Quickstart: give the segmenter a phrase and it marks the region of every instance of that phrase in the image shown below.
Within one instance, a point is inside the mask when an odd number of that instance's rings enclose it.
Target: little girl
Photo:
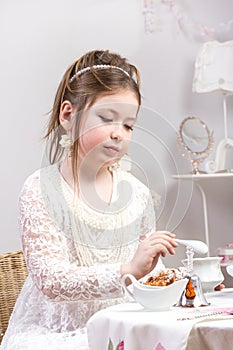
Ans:
[[[87,320],[97,311],[105,307],[126,301],[120,281],[123,274],[132,273],[138,280],[153,270],[157,264],[160,256],[165,256],[168,251],[172,255],[177,244],[172,233],[155,232],[155,225],[152,201],[147,187],[129,173],[121,170],[118,166],[119,161],[127,152],[141,102],[139,87],[139,74],[136,68],[119,55],[105,51],[96,50],[86,54],[73,63],[65,73],[57,91],[46,136],[50,144],[49,149],[50,165],[37,171],[26,180],[19,199],[20,223],[23,249],[28,271],[28,277],[18,299],[0,349],[5,350],[60,350],[80,350],[89,349],[85,327]]]

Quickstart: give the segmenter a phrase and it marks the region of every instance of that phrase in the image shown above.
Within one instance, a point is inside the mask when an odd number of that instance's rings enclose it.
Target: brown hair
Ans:
[[[109,52],[108,50],[95,50],[85,54],[73,63],[66,71],[60,83],[56,93],[47,132],[45,138],[50,141],[49,152],[49,159],[52,164],[60,160],[63,154],[63,149],[59,144],[60,139],[64,131],[60,124],[59,118],[61,105],[63,101],[70,101],[73,106],[77,107],[76,129],[78,133],[82,112],[87,106],[91,106],[95,103],[96,99],[102,95],[113,94],[125,89],[128,89],[135,93],[138,100],[139,105],[141,104],[140,83],[140,76],[136,67],[127,62],[127,60],[118,54]],[[72,166],[74,178],[78,179],[75,169],[77,169],[78,141],[78,136],[72,147]],[[97,69],[91,68],[95,65],[108,65],[122,68],[124,71],[112,68],[106,69]],[[90,70],[78,76],[77,72],[86,67],[90,67]]]

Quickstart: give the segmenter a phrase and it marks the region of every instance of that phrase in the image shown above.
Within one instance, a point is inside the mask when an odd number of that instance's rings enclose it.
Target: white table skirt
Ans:
[[[223,333],[225,329],[229,339],[229,328],[233,337],[233,315],[225,316],[221,314],[225,311],[233,311],[233,290],[230,289],[223,292],[218,292],[207,294],[207,298],[211,305],[204,307],[192,309],[175,307],[168,311],[158,312],[145,310],[141,305],[133,302],[114,306],[98,312],[89,320],[87,326],[88,338],[90,350],[183,350],[187,349],[187,343],[191,329],[195,339],[197,333],[201,339],[200,330],[204,330],[207,324],[208,329],[219,328]],[[190,342],[188,350],[198,350]],[[215,343],[214,337],[212,333],[208,341]],[[216,320],[213,322],[202,322],[211,318]],[[217,321],[216,318],[224,318],[224,320]],[[223,350],[229,350],[233,348],[226,348]],[[198,349],[204,349],[202,346]],[[211,350],[216,348],[210,347]]]

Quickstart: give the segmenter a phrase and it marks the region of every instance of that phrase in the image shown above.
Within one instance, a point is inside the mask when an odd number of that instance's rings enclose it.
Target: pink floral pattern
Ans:
[[[122,350],[126,349],[124,347],[124,340],[122,340],[117,344],[116,348],[114,348],[113,343],[111,339],[112,338],[109,338],[108,349],[109,350]],[[166,350],[160,342],[156,345],[156,346],[154,350]]]
[[[117,347],[117,350],[124,350],[124,341],[123,340],[121,341],[120,342]]]
[[[124,350],[124,340],[121,340],[117,345],[115,349],[116,350]],[[114,350],[113,344],[111,339],[109,339],[108,348],[108,350]]]
[[[155,348],[155,350],[167,350],[162,346],[163,345],[159,342]]]

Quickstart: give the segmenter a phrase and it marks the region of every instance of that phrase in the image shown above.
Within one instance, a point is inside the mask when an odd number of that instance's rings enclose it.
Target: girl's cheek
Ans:
[[[106,134],[103,129],[101,131],[101,128],[95,128],[97,129],[93,129],[87,132],[80,137],[80,142],[82,146],[82,148],[86,151],[84,152],[88,152],[90,151],[100,144],[104,142],[106,139]]]

